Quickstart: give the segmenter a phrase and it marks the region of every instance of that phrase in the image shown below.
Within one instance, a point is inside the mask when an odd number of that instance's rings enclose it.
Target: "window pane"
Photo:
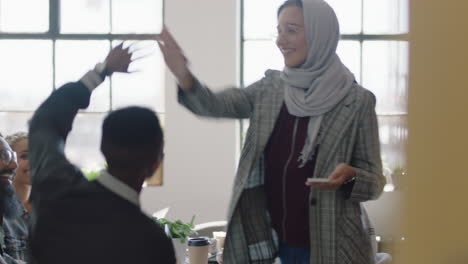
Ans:
[[[68,82],[78,81],[85,73],[94,68],[97,63],[104,61],[105,58],[110,48],[110,42],[105,40],[101,41],[85,41],[63,40],[58,40],[56,43],[56,88]],[[106,81],[93,91],[90,106],[87,110],[90,111],[99,111],[101,112],[110,110],[110,97],[109,93],[110,86],[109,81],[107,78]]]
[[[49,28],[49,0],[2,0],[0,3],[0,31],[7,32],[46,32]]]
[[[161,32],[163,24],[163,0],[112,0],[112,32],[117,34],[136,33],[157,33]]]
[[[364,33],[369,34],[390,34],[407,33],[409,28],[408,24],[409,14],[409,5],[408,0],[364,0]]]
[[[61,33],[110,33],[110,4],[109,0],[74,0],[72,1],[61,1],[60,5],[61,9],[61,14],[60,18],[61,24]]]
[[[254,0],[252,1],[246,0],[243,1],[244,7],[244,39],[272,39],[276,33],[277,19],[277,10],[280,5],[285,1],[283,0]]]
[[[112,76],[112,103],[113,109],[131,105],[142,105],[153,109],[158,112],[165,112],[164,88],[165,78],[164,80],[165,67],[162,56],[157,45],[154,41],[141,41],[131,47],[131,49],[139,50],[134,53],[134,57],[149,55],[149,56],[137,61],[133,62],[129,71],[139,71],[131,74],[116,74]],[[126,42],[125,46],[132,42]],[[115,45],[121,42],[115,42]]]
[[[373,91],[377,98],[377,113],[406,113],[407,109],[408,87],[408,46],[407,42],[401,41],[367,41],[363,43],[363,83],[364,87]]]
[[[355,76],[357,82],[360,82],[360,77],[361,71],[360,66],[361,62],[361,54],[360,43],[357,41],[340,41],[337,49],[337,53],[341,60]]]
[[[379,116],[378,120],[379,122],[379,131],[381,143],[381,148],[384,171],[387,174],[394,173],[393,177],[394,184],[398,186],[399,181],[398,177],[400,176],[401,170],[405,171],[406,165],[406,147],[408,134],[407,123],[407,118],[406,114],[401,116]]]
[[[101,126],[105,115],[101,114],[82,113],[77,115],[73,125],[73,129],[70,134],[67,140],[66,151],[67,156],[72,163],[80,168],[90,171],[91,170],[97,170],[105,168],[105,161],[100,151],[100,142],[102,130]]]
[[[362,0],[326,0],[333,9],[334,9],[339,21],[340,29],[341,34],[355,34],[361,32],[362,14]]]
[[[276,45],[273,41],[245,41],[244,44],[244,70],[243,68],[244,84],[245,86],[249,85],[263,77],[266,70],[271,69],[282,70],[284,66],[284,62],[283,57]]]
[[[51,41],[45,40],[0,40],[0,80],[2,95],[2,101],[0,105],[0,110],[35,110],[39,105],[51,92],[53,88],[52,81],[52,45]]]
[[[28,113],[18,113],[0,112],[0,131],[5,137],[14,133],[19,132],[28,132],[28,123],[32,116],[32,112]]]

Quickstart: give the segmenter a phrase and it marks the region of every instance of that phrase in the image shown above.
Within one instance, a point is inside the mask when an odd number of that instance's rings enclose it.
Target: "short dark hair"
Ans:
[[[164,142],[162,129],[158,118],[155,112],[147,108],[139,107],[127,107],[111,112],[105,119],[102,126],[102,131],[101,150],[110,168],[123,169],[133,169],[137,170],[146,169],[157,161],[162,159],[163,148]]]
[[[283,9],[287,7],[294,6],[301,8],[303,8],[303,4],[301,0],[286,0],[278,9],[277,14],[278,18],[280,14]]]

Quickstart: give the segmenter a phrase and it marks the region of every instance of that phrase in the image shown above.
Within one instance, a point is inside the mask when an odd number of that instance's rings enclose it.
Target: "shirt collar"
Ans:
[[[96,180],[106,188],[117,195],[139,207],[140,207],[139,197],[139,193],[115,177],[110,174],[107,170],[102,170],[98,178]]]

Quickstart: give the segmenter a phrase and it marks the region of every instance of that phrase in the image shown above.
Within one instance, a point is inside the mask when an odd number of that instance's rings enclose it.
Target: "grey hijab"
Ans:
[[[308,49],[307,57],[304,63],[300,66],[296,68],[285,66],[280,76],[284,81],[286,85],[285,92],[285,103],[290,114],[300,117],[310,117],[308,128],[307,138],[299,159],[301,168],[313,157],[315,143],[324,114],[331,110],[347,95],[351,88],[355,79],[353,74],[345,67],[337,55],[336,50],[340,36],[338,20],[333,10],[327,3],[322,0],[303,0],[303,10]]]

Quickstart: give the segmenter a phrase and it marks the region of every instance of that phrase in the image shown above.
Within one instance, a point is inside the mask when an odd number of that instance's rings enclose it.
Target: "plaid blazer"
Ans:
[[[356,84],[348,95],[332,110],[325,114],[317,142],[320,146],[314,176],[324,178],[328,177],[338,164],[344,162],[354,167],[357,171],[354,186],[348,198],[340,191],[325,191],[314,189],[310,192],[310,205],[309,209],[311,250],[311,264],[367,264],[374,263],[370,239],[362,224],[360,202],[378,198],[382,191],[385,181],[382,171],[377,119],[375,111],[375,96],[369,91]],[[264,149],[272,132],[281,107],[284,101],[284,84],[278,71],[268,70],[262,79],[243,89],[231,88],[215,93],[196,80],[193,89],[186,93],[179,90],[178,98],[180,103],[197,115],[218,118],[250,118],[250,123],[236,174],[228,215],[228,228],[223,259],[225,264],[240,263],[272,263],[277,255],[277,240],[271,227],[263,185],[263,155]]]

